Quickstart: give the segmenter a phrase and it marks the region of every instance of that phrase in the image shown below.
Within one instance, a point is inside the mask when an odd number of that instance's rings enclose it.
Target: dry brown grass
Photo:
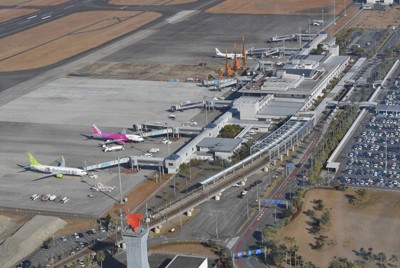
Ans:
[[[49,6],[58,5],[69,1],[71,0],[1,0],[0,3],[1,6],[11,5],[28,6]]]
[[[0,23],[17,18],[21,16],[22,16],[33,13],[37,11],[36,9],[0,9]]]
[[[275,0],[255,0],[251,1],[235,0],[227,0],[222,3],[207,10],[210,13],[217,13],[256,14],[304,14],[302,15],[311,14],[321,14],[321,9],[325,9],[325,14],[333,15],[333,4],[332,0],[312,0],[308,1],[288,0],[283,1]],[[344,1],[336,1],[336,14],[340,13],[344,8]]]
[[[355,28],[364,28],[381,29],[385,29],[389,26],[395,26],[398,28],[400,20],[400,6],[393,6],[384,10],[365,10],[351,23],[350,27]]]
[[[348,15],[346,16],[342,16],[338,18],[337,17],[336,25],[332,24],[326,29],[328,36],[333,36],[336,31],[337,31],[344,25],[359,11],[359,7],[352,5],[352,6],[348,8],[346,14]]]
[[[154,12],[104,11],[88,12],[77,13],[45,24],[0,40],[0,45],[3,49],[0,52],[0,71],[10,71],[37,68],[50,65],[81,53],[134,30],[152,21],[161,16],[161,14]]]
[[[354,195],[354,190],[347,190],[343,192],[332,190],[325,190],[318,189],[309,191],[306,195],[302,211],[313,210],[314,203],[311,201],[315,199],[322,199],[326,209],[329,209],[332,215],[332,223],[327,230],[317,234],[312,234],[307,231],[310,227],[309,223],[311,218],[302,213],[292,222],[286,227],[281,236],[290,236],[295,237],[299,248],[299,253],[305,260],[310,261],[320,267],[328,267],[329,262],[334,256],[341,257],[346,257],[352,260],[360,259],[352,250],[358,251],[363,247],[366,251],[369,247],[373,248],[373,253],[384,252],[387,256],[400,253],[400,241],[397,234],[400,227],[400,202],[399,193],[378,191],[369,191],[365,201],[357,205],[351,205],[345,195]],[[315,244],[315,237],[320,235],[326,235],[331,242],[330,245],[326,245],[320,250],[312,250],[310,244]],[[375,263],[372,267],[376,267]]]
[[[89,75],[93,77],[101,77],[144,80],[159,81],[165,81],[170,77],[184,81],[189,78],[204,80],[210,75],[215,77],[219,74],[216,71],[219,66],[211,66],[187,65],[167,64],[133,63],[107,62],[97,62],[80,70],[79,74]]]
[[[147,1],[139,0],[110,0],[109,2],[110,4],[119,5],[173,5],[191,3],[191,2],[195,2],[198,0],[145,0]]]

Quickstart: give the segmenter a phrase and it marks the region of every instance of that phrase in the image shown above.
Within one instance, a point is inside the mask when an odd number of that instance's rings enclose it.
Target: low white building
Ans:
[[[201,257],[190,256],[180,255],[176,255],[166,267],[167,268],[208,268],[208,262],[207,258]]]
[[[218,159],[229,160],[229,159],[240,146],[242,141],[242,139],[219,138],[205,138],[197,144],[197,151],[204,154],[213,154],[214,158],[214,159]]]

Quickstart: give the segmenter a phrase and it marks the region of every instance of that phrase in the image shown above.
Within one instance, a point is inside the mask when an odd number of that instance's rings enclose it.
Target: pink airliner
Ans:
[[[126,134],[126,130],[125,130],[121,133],[108,133],[102,132],[94,123],[92,126],[92,136],[95,138],[106,139],[104,140],[115,142],[119,144],[123,144],[130,141],[136,142],[140,142],[144,141],[143,137],[133,134]],[[108,143],[110,142],[105,142]]]

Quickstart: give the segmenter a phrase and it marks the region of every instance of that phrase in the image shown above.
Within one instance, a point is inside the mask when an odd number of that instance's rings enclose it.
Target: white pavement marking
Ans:
[[[227,245],[227,248],[231,249],[236,243],[240,237],[238,236],[239,237],[235,237],[231,239]]]

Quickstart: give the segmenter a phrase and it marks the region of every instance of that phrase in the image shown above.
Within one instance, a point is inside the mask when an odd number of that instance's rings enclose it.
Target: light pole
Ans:
[[[336,25],[336,0],[334,0],[334,25]]]
[[[119,157],[117,158],[118,162],[118,176],[119,180],[120,196],[120,204],[124,203],[123,202],[122,187],[121,179],[120,166],[120,161]]]
[[[345,12],[344,16],[346,17],[347,15],[347,2],[348,1],[344,0],[344,4]]]
[[[218,231],[218,227],[217,214],[215,215],[216,221],[216,235],[218,241],[219,238]]]
[[[247,218],[249,218],[249,214],[248,205],[248,196],[246,199],[246,210]]]
[[[321,21],[323,25],[324,23],[323,18],[323,14],[324,10],[322,8],[321,10]]]

